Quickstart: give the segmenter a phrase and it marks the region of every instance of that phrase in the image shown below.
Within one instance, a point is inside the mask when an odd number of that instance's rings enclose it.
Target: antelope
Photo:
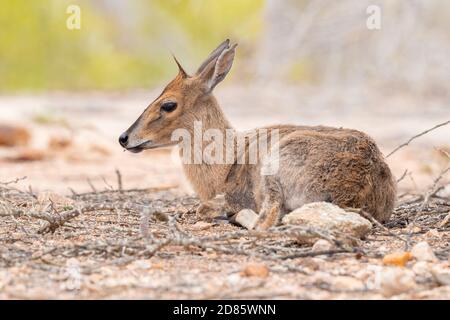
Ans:
[[[219,195],[223,195],[225,202],[223,209],[231,221],[242,209],[250,209],[259,214],[254,229],[265,230],[278,224],[283,215],[308,203],[320,201],[330,202],[341,207],[360,208],[380,222],[387,222],[392,212],[396,196],[396,185],[390,170],[374,140],[364,133],[356,130],[321,126],[277,125],[264,128],[278,131],[278,142],[272,148],[277,148],[278,170],[272,174],[261,174],[272,163],[274,158],[262,157],[255,163],[183,163],[183,171],[201,201],[197,211],[200,215],[211,209],[210,201]],[[194,122],[202,122],[202,133],[209,129],[214,129],[223,132],[232,130],[238,137],[241,133],[233,129],[213,94],[214,89],[230,71],[235,56],[236,44],[230,46],[230,41],[226,40],[213,51],[200,66],[194,75],[188,75],[176,58],[174,59],[178,67],[178,74],[130,127],[119,138],[120,145],[128,151],[136,153],[144,150],[176,145],[180,142],[171,140],[171,134],[176,130],[182,128],[194,135]],[[207,143],[202,143],[200,147],[205,148]],[[253,141],[247,141],[248,146]]]

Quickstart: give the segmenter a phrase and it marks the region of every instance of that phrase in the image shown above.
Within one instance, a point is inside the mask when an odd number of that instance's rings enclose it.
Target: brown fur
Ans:
[[[306,203],[318,201],[327,201],[343,207],[361,208],[369,213],[376,219],[382,222],[389,220],[394,205],[396,190],[395,183],[389,168],[374,141],[364,133],[355,130],[334,128],[319,126],[313,127],[289,125],[265,127],[279,130],[279,169],[276,174],[265,176],[259,174],[265,159],[259,159],[258,164],[184,164],[184,171],[203,204],[199,209],[208,208],[207,203],[217,195],[224,194],[228,213],[232,215],[243,209],[249,208],[259,212],[258,229],[266,229],[278,223],[282,215]],[[202,121],[204,131],[210,128],[220,129],[225,134],[225,130],[232,128],[211,92],[217,83],[221,81],[230,68],[234,57],[234,49],[227,40],[219,46],[202,65],[194,76],[189,77],[181,67],[178,75],[127,131],[130,146],[149,140],[157,146],[171,143],[170,138],[172,131],[178,128],[185,128],[193,134],[193,121]],[[168,99],[175,100],[179,106],[171,113],[160,112],[160,105]],[[248,144],[256,142],[252,140]]]

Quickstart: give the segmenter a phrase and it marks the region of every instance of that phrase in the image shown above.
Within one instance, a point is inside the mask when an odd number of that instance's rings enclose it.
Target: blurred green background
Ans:
[[[185,1],[177,0],[90,1],[62,0],[0,0],[0,91],[56,89],[113,89],[149,86],[174,73],[175,68],[171,56],[171,52],[186,59],[192,59],[208,53],[216,44],[238,32],[240,37],[250,39],[256,36],[260,29],[263,0],[223,0],[207,1],[189,0]],[[66,19],[71,15],[66,12],[67,6],[74,4],[81,8],[81,30],[69,30],[66,26]]]
[[[390,90],[408,90],[415,93],[449,96],[448,85],[450,78],[450,1],[432,0],[339,0],[128,0],[0,0],[0,92],[63,90],[112,90],[134,88],[147,88],[167,81],[177,71],[170,54],[176,55],[188,71],[192,72],[215,46],[226,38],[239,43],[234,69],[230,77],[235,81],[273,80],[304,85],[326,85],[333,88],[340,86],[351,88],[380,85]],[[373,31],[366,28],[367,8],[375,4],[381,9],[381,29]],[[78,5],[81,10],[81,30],[69,30],[65,24],[70,15],[66,12],[69,5]]]

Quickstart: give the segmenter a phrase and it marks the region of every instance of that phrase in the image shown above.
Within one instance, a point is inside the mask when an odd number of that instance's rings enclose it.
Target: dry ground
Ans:
[[[353,248],[336,245],[330,253],[321,254],[295,242],[295,233],[278,230],[263,234],[250,233],[238,227],[222,222],[208,223],[194,213],[198,202],[183,177],[179,164],[170,150],[159,150],[136,155],[122,152],[116,142],[118,135],[129,126],[156,93],[106,94],[3,97],[0,100],[1,121],[26,127],[33,135],[27,147],[0,148],[0,206],[5,214],[0,217],[0,299],[25,298],[300,298],[308,299],[365,298],[421,299],[426,298],[450,299],[450,286],[440,283],[430,270],[449,268],[450,223],[444,221],[450,211],[448,175],[433,183],[450,161],[444,154],[449,147],[450,126],[443,127],[417,139],[387,159],[392,170],[399,179],[407,172],[399,183],[399,204],[387,229],[376,226],[368,237]],[[315,92],[277,91],[227,87],[218,94],[230,119],[240,129],[280,122],[335,125],[360,129],[372,135],[386,154],[415,134],[449,119],[448,101],[444,99],[419,100],[409,96],[373,96],[360,107],[359,100],[343,101],[332,96],[327,98]],[[406,250],[419,241],[428,241],[439,261],[418,264],[413,258],[400,270],[414,279],[413,285],[395,295],[385,288],[386,275],[398,267],[383,266],[382,258],[389,253]],[[83,212],[59,227],[68,212],[76,214],[78,208]],[[122,183],[118,183],[116,169],[120,172]],[[23,176],[28,178],[5,184]],[[419,102],[425,102],[424,110]]]

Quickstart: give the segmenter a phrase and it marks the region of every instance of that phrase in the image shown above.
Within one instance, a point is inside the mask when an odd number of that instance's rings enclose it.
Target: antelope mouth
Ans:
[[[146,141],[136,146],[132,147],[127,147],[126,150],[131,152],[134,153],[139,153],[143,151],[143,150],[160,148],[165,147],[167,147],[175,145],[177,142],[174,141],[174,142],[162,144],[156,144],[149,140],[150,141]]]

